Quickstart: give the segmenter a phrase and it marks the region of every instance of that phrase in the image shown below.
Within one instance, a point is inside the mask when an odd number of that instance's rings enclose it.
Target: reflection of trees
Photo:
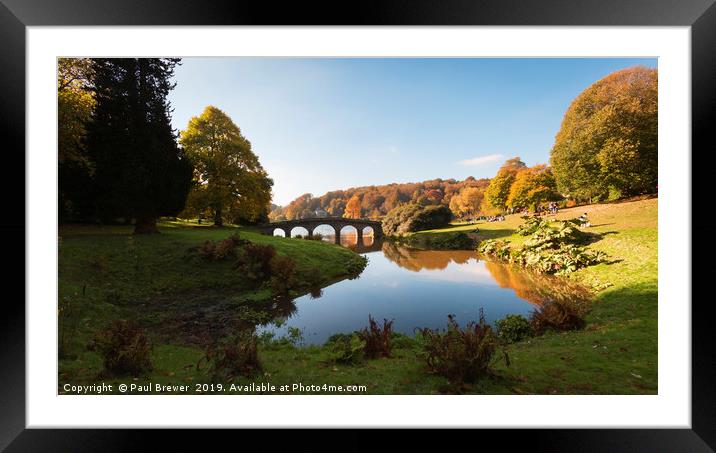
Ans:
[[[550,301],[567,302],[572,302],[586,300],[589,294],[586,288],[567,279],[535,273],[504,264],[486,261],[485,266],[501,288],[513,288],[518,296],[536,305],[540,306]]]
[[[387,241],[382,244],[382,251],[387,258],[403,268],[416,272],[424,269],[433,270],[440,270],[444,269],[452,262],[459,264],[466,264],[470,259],[477,258],[477,253],[470,251],[444,251],[422,250],[413,249],[401,246],[391,242]]]

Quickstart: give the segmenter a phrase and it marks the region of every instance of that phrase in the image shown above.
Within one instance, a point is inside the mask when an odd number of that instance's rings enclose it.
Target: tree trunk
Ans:
[[[222,209],[220,205],[215,208],[214,222],[215,226],[219,226],[219,227],[223,226]]]
[[[134,235],[143,234],[160,234],[156,224],[156,218],[152,217],[146,217],[144,218],[138,218],[135,225]]]

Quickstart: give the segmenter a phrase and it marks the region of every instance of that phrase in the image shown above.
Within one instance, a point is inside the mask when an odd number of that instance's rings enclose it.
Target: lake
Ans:
[[[471,320],[477,321],[481,307],[487,321],[492,322],[509,314],[520,314],[528,317],[535,308],[549,300],[567,297],[587,297],[582,288],[566,280],[518,270],[511,266],[482,260],[476,251],[428,251],[412,249],[387,241],[374,243],[372,237],[366,237],[364,245],[356,250],[368,258],[367,266],[357,279],[340,281],[325,288],[318,294],[303,296],[294,300],[296,308],[286,319],[280,319],[280,328],[272,324],[259,327],[258,332],[274,332],[277,337],[286,335],[289,327],[301,329],[305,344],[322,344],[334,333],[349,333],[367,326],[369,313],[381,324],[384,319],[394,319],[393,330],[413,336],[416,327],[446,328],[448,314],[454,314],[461,327]],[[342,238],[342,245],[355,248],[355,237]]]

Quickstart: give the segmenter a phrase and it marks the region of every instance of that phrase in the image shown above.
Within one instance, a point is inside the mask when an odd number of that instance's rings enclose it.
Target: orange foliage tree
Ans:
[[[353,195],[347,203],[345,208],[344,217],[349,218],[361,218],[362,211],[361,206],[361,200],[357,195]]]

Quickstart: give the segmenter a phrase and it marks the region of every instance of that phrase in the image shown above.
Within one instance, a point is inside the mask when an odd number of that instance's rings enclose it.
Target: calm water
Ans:
[[[333,333],[347,333],[366,327],[369,313],[382,324],[383,318],[394,319],[393,330],[412,335],[416,327],[445,328],[448,314],[454,314],[460,326],[479,317],[479,308],[484,308],[485,320],[492,322],[509,314],[521,314],[527,316],[539,305],[552,298],[571,297],[580,292],[580,288],[560,280],[515,270],[511,267],[481,260],[474,251],[424,251],[406,248],[387,242],[372,244],[372,238],[366,238],[365,246],[358,250],[368,258],[368,265],[358,279],[341,281],[323,289],[320,297],[304,296],[295,300],[296,309],[279,328],[274,325],[260,327],[259,332],[272,331],[278,336],[286,335],[288,327],[301,328],[306,344],[321,344]],[[355,238],[348,237],[342,244],[355,247]]]

